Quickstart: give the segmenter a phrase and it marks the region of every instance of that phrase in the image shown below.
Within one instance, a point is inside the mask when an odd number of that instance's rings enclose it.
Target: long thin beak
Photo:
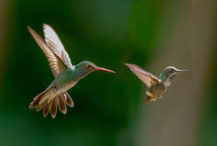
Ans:
[[[189,72],[191,70],[182,70],[178,69],[175,71],[180,72]]]
[[[117,73],[113,71],[105,68],[97,67],[96,66],[95,70],[104,71],[113,73]]]

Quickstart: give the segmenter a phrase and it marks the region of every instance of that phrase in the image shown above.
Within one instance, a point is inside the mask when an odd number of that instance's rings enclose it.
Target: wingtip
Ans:
[[[27,29],[30,33],[31,34],[35,33],[35,32],[28,24]]]
[[[33,29],[28,25],[27,24],[27,30],[29,31]]]
[[[43,23],[43,27],[47,26],[47,24],[45,23]]]
[[[125,63],[123,64],[129,67],[131,65],[129,63]]]
[[[135,64],[123,63],[127,66],[130,67],[135,66]]]
[[[45,23],[43,23],[43,29],[50,28],[51,28],[51,26]]]

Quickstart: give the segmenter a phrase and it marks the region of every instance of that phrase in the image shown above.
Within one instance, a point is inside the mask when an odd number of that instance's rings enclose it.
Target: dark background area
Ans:
[[[115,0],[9,0],[0,0],[0,131],[0,145],[4,146],[19,145],[49,145],[98,146],[202,146],[217,146],[217,77],[217,50],[216,36],[217,0],[211,0]],[[66,116],[58,112],[56,119],[52,119],[50,115],[44,119],[42,113],[29,110],[28,106],[34,97],[45,89],[54,79],[45,56],[26,29],[28,25],[34,29],[43,37],[42,28],[43,23],[51,25],[59,36],[71,58],[72,64],[76,64],[84,60],[93,61],[96,65],[115,70],[117,74],[112,74],[104,72],[94,72],[83,79],[73,88],[69,92],[75,103],[75,108],[69,108]],[[173,81],[171,86],[165,94],[163,100],[144,105],[143,103],[146,86],[122,63],[134,63],[158,76],[165,67],[171,65],[181,69],[191,69],[190,73],[179,74]]]

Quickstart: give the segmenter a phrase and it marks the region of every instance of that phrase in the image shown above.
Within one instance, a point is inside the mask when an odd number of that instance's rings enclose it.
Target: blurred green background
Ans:
[[[1,0],[0,5],[0,127],[0,146],[11,146],[15,145],[30,146],[48,145],[63,146],[69,145],[76,146],[210,146],[217,146],[217,140],[217,50],[216,36],[217,28],[217,0],[211,0],[92,0]],[[58,112],[57,117],[53,120],[50,115],[44,119],[42,113],[29,110],[28,105],[36,95],[45,89],[54,79],[49,67],[46,57],[30,35],[26,28],[28,24],[42,36],[42,23],[50,24],[58,34],[71,58],[72,64],[76,64],[83,60],[93,61],[97,65],[115,70],[117,74],[111,74],[104,72],[94,72],[83,79],[73,88],[69,92],[75,103],[75,108],[68,108],[68,113],[64,115]],[[180,74],[174,79],[172,85],[164,95],[164,99],[147,105],[143,104],[146,86],[122,64],[127,62],[136,64],[157,75],[168,65],[172,65],[182,69],[191,69],[190,73]]]

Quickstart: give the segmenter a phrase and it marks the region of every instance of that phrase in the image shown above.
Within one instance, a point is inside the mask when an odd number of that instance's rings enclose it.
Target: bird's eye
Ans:
[[[175,69],[172,69],[172,72],[175,72]]]
[[[92,68],[92,66],[90,65],[88,65],[88,68]]]

